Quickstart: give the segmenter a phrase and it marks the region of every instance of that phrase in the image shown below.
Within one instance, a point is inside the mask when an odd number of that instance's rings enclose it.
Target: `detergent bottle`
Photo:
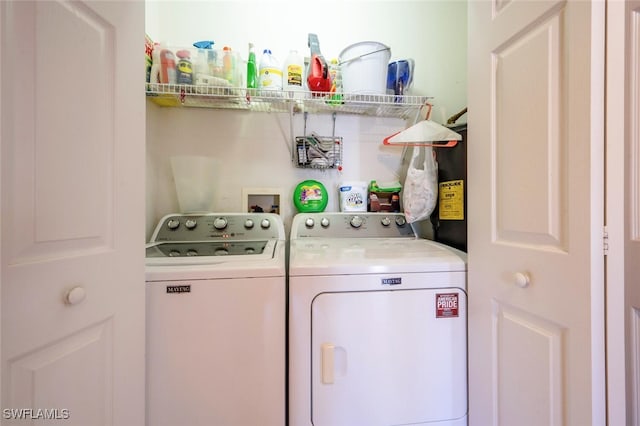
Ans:
[[[269,49],[265,49],[260,61],[259,74],[259,87],[264,90],[282,90],[282,69],[278,61]]]
[[[283,69],[283,78],[282,83],[284,91],[285,90],[298,92],[303,90],[304,58],[295,50],[291,50],[285,61]]]

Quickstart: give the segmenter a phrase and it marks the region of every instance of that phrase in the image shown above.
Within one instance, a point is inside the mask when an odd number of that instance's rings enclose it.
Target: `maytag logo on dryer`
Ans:
[[[166,293],[171,294],[186,293],[190,293],[191,291],[191,285],[170,285],[166,286]]]
[[[381,280],[381,284],[384,285],[401,285],[402,283],[402,278],[400,277],[394,277],[392,278],[382,278]]]

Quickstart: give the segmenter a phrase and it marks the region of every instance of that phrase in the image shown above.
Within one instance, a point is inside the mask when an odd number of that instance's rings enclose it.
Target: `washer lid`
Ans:
[[[307,275],[365,274],[396,272],[429,272],[466,271],[466,254],[456,249],[430,240],[415,238],[361,238],[357,239],[341,238],[306,238],[290,241],[290,276]]]

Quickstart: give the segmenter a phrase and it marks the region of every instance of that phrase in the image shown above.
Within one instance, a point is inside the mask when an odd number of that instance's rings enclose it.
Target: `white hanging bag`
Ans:
[[[437,202],[438,188],[438,168],[432,146],[413,146],[413,151],[411,160],[408,167],[407,174],[403,190],[403,206],[405,215],[408,223],[412,223],[418,221],[426,219],[429,217],[435,208]],[[421,148],[424,148],[424,162],[421,169],[418,163]]]

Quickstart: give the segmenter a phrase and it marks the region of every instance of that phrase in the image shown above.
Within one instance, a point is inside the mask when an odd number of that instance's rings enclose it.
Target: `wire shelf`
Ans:
[[[229,86],[184,85],[172,84],[146,84],[146,95],[149,100],[163,107],[186,107],[242,110],[262,112],[325,113],[338,113],[408,119],[413,118],[417,110],[431,98],[424,96],[407,96],[337,93],[283,91],[248,89]]]

